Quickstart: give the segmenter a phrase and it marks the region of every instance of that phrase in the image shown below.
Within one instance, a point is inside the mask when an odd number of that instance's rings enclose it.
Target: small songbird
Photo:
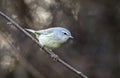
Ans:
[[[46,29],[35,31],[37,30],[27,29],[26,30],[33,33],[34,35],[35,33],[35,35],[42,47],[43,47],[43,46],[48,48],[52,50],[59,48],[62,44],[68,41],[68,39],[73,38],[73,37],[68,29],[61,27],[54,27]]]

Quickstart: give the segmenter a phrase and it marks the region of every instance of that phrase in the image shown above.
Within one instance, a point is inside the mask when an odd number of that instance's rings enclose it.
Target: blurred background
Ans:
[[[120,17],[120,1],[118,0],[0,0],[0,11],[4,12],[5,13],[12,18],[19,24],[20,24],[22,28],[29,28],[37,30],[43,29],[51,27],[55,27],[57,26],[64,27],[70,30],[74,36],[74,40],[70,40],[69,42],[58,49],[54,51],[61,58],[74,67],[78,70],[82,72],[90,78],[119,78],[120,76],[120,21],[119,23]],[[54,61],[44,52],[30,39],[27,36],[12,25],[11,25],[9,21],[0,16],[0,78],[80,78],[76,74],[72,72],[61,64]]]

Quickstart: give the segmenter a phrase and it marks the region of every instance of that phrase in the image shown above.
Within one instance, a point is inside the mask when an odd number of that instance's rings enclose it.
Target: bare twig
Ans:
[[[31,39],[37,44],[38,44],[39,47],[43,49],[42,50],[49,54],[51,57],[53,54],[57,56],[56,61],[57,61],[62,64],[66,67],[71,70],[78,75],[83,78],[89,78],[81,72],[77,70],[73,67],[67,63],[65,62],[56,55],[53,51],[49,50],[46,48],[41,46],[41,44],[32,36],[27,32],[17,23],[9,17],[4,13],[0,11],[0,15],[2,16],[9,21],[17,28]]]

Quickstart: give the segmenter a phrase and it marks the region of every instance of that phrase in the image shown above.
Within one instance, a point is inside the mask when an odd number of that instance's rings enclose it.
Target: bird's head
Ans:
[[[55,34],[62,42],[66,42],[68,39],[72,39],[73,37],[68,29],[60,27],[56,27],[58,28],[54,29]]]

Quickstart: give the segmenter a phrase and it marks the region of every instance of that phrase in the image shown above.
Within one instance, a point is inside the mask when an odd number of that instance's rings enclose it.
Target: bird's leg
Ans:
[[[51,58],[55,61],[58,61],[59,58],[58,55],[57,55],[50,49],[49,48]]]
[[[52,52],[51,57],[54,61],[57,61],[59,59],[58,55],[57,55],[53,53]]]
[[[50,54],[50,56],[54,61],[58,61],[59,59],[58,55],[55,54],[51,49],[44,47],[43,46],[44,50],[45,50],[49,53],[47,54]]]

